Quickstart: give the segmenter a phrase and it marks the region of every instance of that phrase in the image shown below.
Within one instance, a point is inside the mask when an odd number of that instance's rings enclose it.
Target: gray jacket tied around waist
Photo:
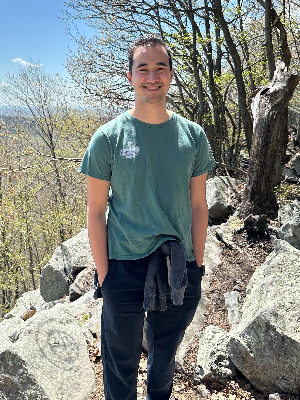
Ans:
[[[181,242],[174,240],[165,242],[152,253],[146,278],[144,292],[144,303],[143,305],[145,310],[159,310],[164,311],[167,309],[166,300],[166,295],[169,290],[169,285],[171,288],[171,296],[174,305],[182,305],[184,296],[185,289],[188,283],[186,265],[185,249]],[[166,267],[166,263],[165,259],[169,256],[170,258],[170,264],[169,273]]]

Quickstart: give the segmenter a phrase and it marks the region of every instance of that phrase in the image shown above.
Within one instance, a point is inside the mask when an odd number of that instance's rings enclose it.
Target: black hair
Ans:
[[[143,47],[150,46],[150,47],[161,46],[166,50],[169,58],[169,60],[170,72],[172,69],[172,59],[171,52],[169,48],[159,36],[154,34],[148,34],[136,40],[129,49],[128,51],[129,71],[131,75],[132,73],[133,57],[135,52],[139,47]]]

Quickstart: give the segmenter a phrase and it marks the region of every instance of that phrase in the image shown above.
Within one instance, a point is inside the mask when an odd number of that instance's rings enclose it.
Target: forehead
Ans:
[[[168,54],[166,50],[163,46],[158,45],[153,47],[149,46],[141,46],[136,49],[133,55],[133,62],[134,66],[136,66],[141,63],[145,64],[149,64],[153,63],[155,64],[164,63],[169,66],[169,58]]]

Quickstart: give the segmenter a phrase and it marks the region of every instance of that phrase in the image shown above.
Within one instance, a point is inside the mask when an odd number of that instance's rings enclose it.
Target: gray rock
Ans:
[[[92,290],[93,290],[94,278],[94,273],[95,269],[93,265],[91,265],[80,272],[76,277],[74,283],[70,285],[69,290],[70,301],[74,301],[80,297],[84,294]]]
[[[68,295],[69,291],[68,277],[65,271],[64,266],[62,262],[62,252],[59,246],[55,251],[52,257],[47,264],[43,267],[42,272],[40,278],[40,291],[41,295],[46,302],[54,301],[64,297],[64,296]]]
[[[288,118],[289,126],[297,127],[298,126],[299,116],[300,115],[298,110],[294,109],[289,106],[288,109]]]
[[[275,394],[270,394],[269,396],[269,400],[281,400],[281,398],[279,394],[277,393],[273,393]]]
[[[236,371],[235,367],[228,356],[226,348],[230,337],[229,333],[218,327],[210,325],[199,335],[199,348],[197,357],[196,378],[198,377],[204,381],[216,381],[226,385],[228,378],[232,377],[236,375]]]
[[[14,354],[9,351],[0,352],[0,399],[7,400],[27,399],[34,400],[48,400],[49,398],[45,393],[42,387],[40,387],[38,383],[32,374],[31,375],[25,367],[24,369],[24,361],[16,354]]]
[[[91,252],[88,237],[87,229],[83,229],[79,234],[63,243],[58,247],[56,249],[52,257],[42,270],[40,281],[40,292],[43,298],[47,302],[54,301],[63,297],[69,294],[69,281],[71,276],[75,276],[82,270],[94,264],[93,258]]]
[[[93,296],[94,294],[94,290],[91,290],[73,302],[69,303],[68,308],[71,312],[74,317],[79,321],[81,326],[81,330],[86,340],[92,342],[95,338],[100,339],[101,318],[103,299],[99,299],[95,300]]]
[[[292,203],[288,203],[283,205],[279,207],[278,214],[278,221],[280,225],[282,225],[286,222],[293,217],[294,210],[296,211],[297,209],[300,210],[300,202],[296,200],[295,199]]]
[[[203,263],[204,263],[206,267],[204,280],[202,280],[202,289],[208,289],[205,285],[206,281],[205,277],[210,275],[210,272],[214,269],[219,267],[221,263],[221,259],[222,249],[219,242],[216,238],[214,234],[214,229],[208,227],[207,236],[205,245],[205,249]]]
[[[290,168],[286,166],[284,166],[282,170],[282,173],[285,180],[298,183],[300,182],[300,177],[297,173],[293,168]]]
[[[0,354],[11,342],[13,337],[19,329],[23,329],[22,328],[25,323],[21,318],[10,318],[12,319],[7,319],[3,320],[0,324]]]
[[[207,201],[209,212],[209,217],[214,221],[221,221],[225,219],[232,214],[232,208],[230,200],[230,194],[238,183],[238,179],[223,176],[219,176],[214,178],[208,179],[206,185],[206,193]]]
[[[295,201],[291,204],[289,210],[286,206],[287,213],[288,215],[293,214],[288,218],[286,218],[283,224],[278,230],[277,234],[279,238],[285,240],[290,244],[296,248],[300,250],[300,207],[299,202]]]
[[[85,314],[93,309],[97,304],[97,300],[94,299],[94,290],[91,290],[79,298],[74,301],[69,303],[69,308],[72,313],[76,318],[80,316],[81,315]]]
[[[239,229],[243,228],[244,224],[242,220],[238,217],[237,212],[230,216],[227,222],[220,225],[215,228],[214,229],[214,230],[216,234],[230,249],[234,249],[238,250],[237,246],[234,244],[233,239],[234,233]]]
[[[81,271],[86,268],[94,264],[93,256],[92,255],[89,242],[87,229],[82,229],[81,232],[74,237],[64,242],[61,246],[63,256],[63,260],[64,267],[68,276],[73,275],[77,275]]]
[[[4,316],[4,319],[8,319],[16,317],[21,319],[23,315],[29,310],[38,310],[45,306],[46,304],[40,293],[39,289],[37,289],[37,290],[25,292],[17,301],[15,307],[8,313]]]
[[[82,326],[82,330],[84,334],[85,337],[89,337],[87,336],[90,335],[95,339],[95,338],[100,339],[101,321],[102,308],[103,304],[103,299],[98,299],[97,301],[97,305],[88,313],[89,317],[86,321]]]
[[[291,159],[290,162],[290,166],[296,171],[297,175],[299,175],[300,177],[300,153],[295,154]]]
[[[241,297],[240,293],[235,290],[224,294],[225,302],[228,312],[228,320],[230,324],[232,329],[234,329],[236,325],[240,322],[240,311],[239,304],[240,306]]]
[[[0,349],[0,393],[4,399],[57,400],[85,400],[93,388],[94,384],[94,375],[89,360],[86,348],[86,344],[78,323],[68,310],[66,305],[59,304],[49,310],[40,311],[25,322],[10,336],[10,340],[6,340],[5,346]],[[1,322],[1,331],[4,323],[12,323],[14,319]],[[15,397],[10,396],[13,392]]]
[[[255,387],[264,392],[269,393],[279,392],[283,393],[298,394],[300,386],[300,372],[299,368],[300,362],[300,251],[296,249],[283,240],[274,239],[275,249],[267,258],[264,264],[256,268],[247,288],[247,295],[242,308],[242,317],[240,323],[235,329],[228,344],[229,355],[234,364],[249,380]]]
[[[85,332],[87,331],[92,335],[93,339],[100,339],[101,321],[102,308],[103,304],[103,299],[98,299],[97,301],[98,303],[93,309],[90,313],[90,315],[86,322],[82,327],[83,332],[86,337]]]
[[[210,397],[210,395],[211,395],[209,391],[206,387],[205,385],[201,384],[202,385],[197,385],[196,388],[197,391],[201,397],[201,398],[205,399]]]

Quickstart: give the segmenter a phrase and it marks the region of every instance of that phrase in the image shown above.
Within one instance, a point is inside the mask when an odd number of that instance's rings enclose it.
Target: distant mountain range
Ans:
[[[11,111],[13,111],[10,107],[4,106],[0,106],[0,116],[5,115],[12,115],[15,114]],[[26,107],[19,107],[20,112],[21,110],[25,111],[26,109]]]

